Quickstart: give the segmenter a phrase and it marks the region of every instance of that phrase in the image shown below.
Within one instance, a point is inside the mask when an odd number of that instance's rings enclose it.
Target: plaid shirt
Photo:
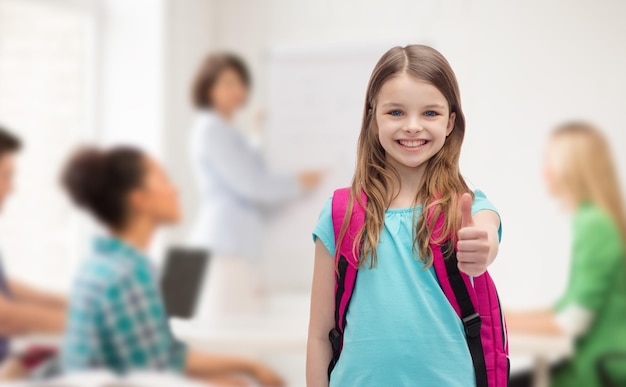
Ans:
[[[61,358],[62,367],[66,371],[77,371],[96,368],[106,368],[119,374],[135,369],[166,370],[183,371],[186,352],[185,347],[174,339],[169,326],[168,319],[157,285],[156,276],[147,258],[135,249],[114,238],[99,238],[95,240],[93,257],[85,261],[80,269],[70,297],[70,306],[66,333],[63,344]]]

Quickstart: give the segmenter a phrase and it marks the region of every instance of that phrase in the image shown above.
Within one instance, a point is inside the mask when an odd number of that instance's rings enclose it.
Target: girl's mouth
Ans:
[[[428,140],[420,139],[418,140],[396,140],[396,141],[401,147],[412,150],[416,150],[421,148],[429,142]]]

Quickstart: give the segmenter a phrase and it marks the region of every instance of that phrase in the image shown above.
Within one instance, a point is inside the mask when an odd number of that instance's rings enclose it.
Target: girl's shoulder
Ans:
[[[84,290],[105,291],[119,286],[129,281],[135,280],[139,278],[147,265],[146,257],[142,256],[131,248],[111,238],[96,238],[93,243],[94,245],[91,253],[83,262],[77,274],[75,283],[77,287]]]
[[[613,240],[617,241],[621,241],[619,229],[613,218],[605,211],[593,203],[588,202],[581,205],[576,212],[573,219],[575,236],[587,239],[591,239],[600,238],[609,241]]]
[[[105,291],[115,287],[133,277],[136,270],[137,266],[134,262],[126,260],[112,259],[111,258],[96,254],[89,257],[83,263],[77,274],[75,283],[81,289],[87,290],[90,289],[96,291]]]
[[[573,219],[573,246],[572,250],[573,256],[573,260],[577,266],[582,266],[588,271],[597,271],[624,270],[617,268],[625,262],[623,260],[626,255],[626,246],[617,225],[611,216],[599,207],[591,203],[584,203],[577,211]]]
[[[497,211],[494,205],[483,191],[479,189],[474,189],[474,193],[473,212],[475,212],[486,209]],[[319,219],[323,218],[329,220],[332,218],[332,208],[333,194],[328,197],[323,206],[320,214]],[[422,207],[418,205],[418,206],[411,208],[406,208],[394,209],[398,212],[408,211],[413,210],[418,210]]]
[[[605,211],[595,204],[590,202],[583,202],[578,208],[574,216],[574,220],[575,224],[586,227],[595,226],[602,226],[604,227],[611,226],[613,222],[612,218]]]
[[[332,229],[332,196],[329,196],[324,203],[318,216],[318,228],[322,227],[327,229],[330,226]]]
[[[313,241],[320,239],[332,256],[335,252],[335,244],[334,229],[332,217],[332,194],[325,202],[319,214],[317,223],[313,232]]]
[[[474,199],[472,207],[472,212],[474,213],[483,210],[490,210],[496,212],[498,212],[495,206],[483,191],[479,189],[476,189],[473,191],[474,195]]]

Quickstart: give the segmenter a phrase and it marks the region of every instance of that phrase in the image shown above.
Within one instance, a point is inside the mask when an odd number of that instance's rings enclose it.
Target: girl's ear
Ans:
[[[144,212],[147,202],[146,193],[141,189],[135,189],[130,192],[127,198],[126,205],[130,212],[138,213]]]
[[[446,137],[448,137],[452,132],[454,128],[456,116],[456,113],[452,112],[449,117],[448,126],[447,124],[446,133]]]

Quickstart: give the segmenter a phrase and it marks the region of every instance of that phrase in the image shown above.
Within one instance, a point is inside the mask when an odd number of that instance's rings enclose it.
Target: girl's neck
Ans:
[[[575,213],[579,208],[583,202],[583,201],[580,200],[574,197],[574,195],[566,194],[562,194],[560,198],[562,205],[567,212],[571,213]]]
[[[396,192],[393,191],[389,208],[408,208],[420,203],[415,202],[417,195],[423,184],[423,181],[426,164],[424,163],[416,168],[407,167],[398,163],[394,160],[390,160],[389,163],[395,168],[398,173],[400,180],[396,182]]]
[[[117,230],[113,230],[112,234],[127,244],[142,252],[147,252],[151,239],[156,227],[154,223],[147,219],[138,219],[130,221],[123,227]]]

